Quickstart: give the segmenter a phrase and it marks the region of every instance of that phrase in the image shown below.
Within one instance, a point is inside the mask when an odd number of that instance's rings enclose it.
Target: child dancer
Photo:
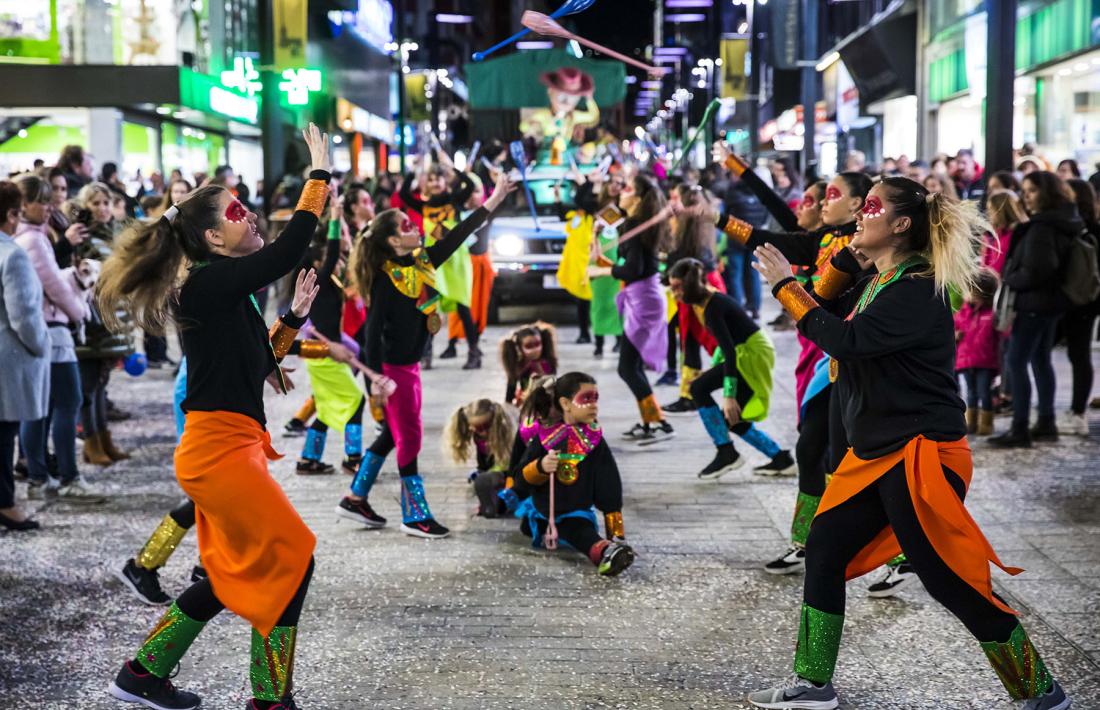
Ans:
[[[613,353],[620,353],[623,330],[623,322],[616,303],[621,287],[620,281],[612,276],[606,275],[589,279],[592,295],[590,306],[590,317],[595,343],[594,358],[603,358],[606,337],[615,337]],[[593,210],[592,214],[597,215],[611,207],[618,209],[618,201],[625,185],[625,179],[618,169],[613,167],[597,198],[594,191],[603,179],[598,173],[591,176],[588,182],[579,188],[576,200],[578,207],[584,210]],[[593,250],[591,266],[610,267],[618,263],[618,228],[597,223],[594,228]]]
[[[310,378],[317,417],[308,430],[296,471],[300,475],[326,475],[334,472],[334,466],[323,462],[323,458],[329,427],[343,428],[345,458],[341,466],[348,475],[355,475],[362,458],[364,396],[348,363],[356,356],[341,343],[344,306],[344,285],[336,274],[341,261],[343,240],[340,204],[334,200],[331,206],[327,229],[315,235],[311,256],[318,275],[318,294],[310,314],[311,328],[329,342],[329,357],[307,359],[305,365]],[[325,240],[316,238],[327,233]]]
[[[543,547],[547,541],[544,537],[553,519],[559,539],[588,557],[596,566],[600,575],[616,576],[632,564],[635,557],[633,549],[626,544],[621,512],[622,502],[622,486],[617,465],[597,423],[599,395],[594,378],[584,373],[572,372],[550,381],[531,392],[531,409],[539,417],[549,416],[555,406],[562,414],[562,422],[541,432],[540,436],[532,440],[521,463],[524,482],[534,490],[526,506],[517,515],[522,515],[521,532],[533,538],[533,547]],[[606,539],[600,538],[593,506],[604,512]]]
[[[522,406],[524,396],[532,379],[556,373],[558,362],[556,352],[556,331],[552,326],[540,321],[517,329],[508,337],[501,341],[500,350],[501,360],[507,379],[505,402]]]
[[[276,457],[266,430],[262,390],[266,379],[284,393],[288,388],[280,363],[317,294],[314,274],[300,274],[290,310],[269,334],[252,293],[290,272],[302,260],[328,195],[328,140],[312,123],[305,135],[314,166],[294,214],[279,239],[265,247],[252,214],[222,186],[202,187],[156,221],[138,225],[117,244],[100,281],[100,309],[111,321],[118,308],[126,308],[146,331],[161,332],[168,317],[168,301],[183,263],[192,266],[178,293],[178,318],[189,325],[182,330],[188,366],[185,430],[174,459],[178,481],[195,504],[200,554],[210,578],[195,583],[175,601],[131,660],[124,663],[109,690],[116,698],[158,709],[189,710],[200,706],[199,696],[175,688],[168,677],[206,623],[226,607],[252,624],[251,709],[290,708],[297,623],[312,572],[315,539],[268,471],[266,461]]]
[[[1031,710],[1065,710],[1071,703],[1046,667],[1015,614],[991,589],[990,561],[1013,575],[1022,570],[1004,567],[962,503],[972,474],[972,462],[955,373],[954,326],[947,291],[970,293],[978,270],[976,237],[986,225],[973,204],[953,201],[905,178],[886,177],[871,190],[851,246],[878,268],[848,319],[832,315],[791,276],[791,265],[773,245],[757,248],[758,267],[803,333],[835,358],[836,390],[852,446],[833,476],[813,522],[806,548],[806,579],[793,675],[779,686],[749,694],[750,703],[759,708],[836,708],[839,704],[832,679],[843,630],[846,580],[862,575],[904,551],[930,595],[960,619],[977,640],[1010,695]]]
[[[955,323],[957,346],[956,369],[966,382],[967,404],[966,415],[967,433],[988,436],[993,433],[994,416],[992,408],[992,383],[999,370],[1002,337],[996,327],[996,319],[993,308],[993,301],[999,285],[999,279],[994,271],[985,267],[977,275],[973,289],[962,307],[955,315]]]
[[[471,476],[479,503],[478,515],[492,519],[503,512],[504,505],[497,495],[508,483],[508,466],[515,436],[515,426],[502,405],[487,399],[479,399],[456,410],[444,432],[445,445],[455,463],[463,464],[469,460],[470,444],[474,446],[477,467]]]
[[[372,510],[366,499],[387,455],[395,449],[401,479],[402,531],[415,537],[445,538],[450,531],[434,519],[428,505],[417,462],[422,440],[420,359],[431,334],[439,330],[438,295],[430,295],[436,269],[501,205],[515,185],[504,175],[489,200],[432,246],[422,247],[418,228],[398,210],[388,210],[378,215],[353,249],[351,268],[357,288],[370,307],[366,329],[366,365],[397,383],[397,395],[387,398],[372,384],[372,409],[385,409],[383,429],[366,453],[348,494],[337,506],[337,513],[370,528],[384,527],[386,520]]]
[[[668,340],[667,319],[667,301],[661,287],[658,274],[660,263],[658,254],[669,241],[669,228],[666,220],[651,227],[620,246],[619,253],[621,264],[611,267],[598,266],[589,270],[592,278],[611,276],[624,282],[626,286],[617,298],[626,336],[620,350],[618,373],[631,390],[638,404],[641,421],[622,435],[639,446],[647,446],[672,437],[675,433],[657,402],[646,374],[646,366],[657,371],[665,364]],[[620,201],[628,217],[622,228],[624,233],[651,220],[665,207],[665,198],[656,183],[648,177],[639,175],[623,189]]]
[[[561,422],[562,418],[561,412],[555,404],[541,414],[535,411],[530,395],[538,388],[551,386],[554,380],[552,375],[532,379],[524,393],[513,445],[509,460],[505,488],[497,493],[498,497],[509,514],[514,514],[524,499],[530,495],[531,491],[522,478],[521,464],[524,455],[531,441]]]
[[[441,355],[441,359],[454,350],[456,341],[465,337],[468,347],[467,361],[463,366],[464,370],[481,369],[483,354],[479,347],[479,340],[488,323],[488,312],[493,285],[496,276],[488,250],[491,217],[468,242],[466,257],[471,271],[468,305],[458,301],[448,318],[449,345],[446,352]],[[484,203],[486,197],[483,183],[477,175],[471,173],[467,176],[474,185],[474,190],[464,207],[461,215],[463,220]]]
[[[744,463],[728,435],[731,430],[770,459],[769,463],[757,467],[753,472],[763,475],[789,475],[795,466],[792,456],[753,423],[766,418],[769,407],[775,351],[766,335],[735,300],[708,287],[705,264],[695,259],[683,259],[673,266],[669,274],[670,288],[678,300],[688,305],[695,311],[719,344],[721,357],[715,357],[716,365],[698,376],[691,385],[691,393],[704,427],[717,448],[715,458],[697,475],[704,480],[716,479]],[[710,393],[719,388],[723,389],[724,401],[720,409]]]

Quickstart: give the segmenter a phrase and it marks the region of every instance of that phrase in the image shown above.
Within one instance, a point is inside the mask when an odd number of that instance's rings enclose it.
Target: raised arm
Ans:
[[[412,192],[412,187],[415,177],[413,173],[407,173],[403,180],[398,194],[403,204],[409,209],[422,213],[425,202]]]
[[[466,240],[473,233],[485,223],[491,213],[497,209],[515,186],[505,174],[497,183],[492,195],[486,201],[484,206],[477,209],[464,220],[454,229],[446,233],[440,241],[425,249],[432,264],[437,267],[446,261]]]
[[[715,142],[713,149],[714,160],[722,165],[739,178],[746,184],[785,231],[794,232],[799,230],[796,216],[784,200],[753,171],[743,159],[731,152],[723,142]]]

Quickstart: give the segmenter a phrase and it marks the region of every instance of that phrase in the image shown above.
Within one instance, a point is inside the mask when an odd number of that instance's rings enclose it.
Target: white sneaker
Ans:
[[[868,596],[875,598],[885,598],[894,596],[919,578],[908,561],[895,565],[887,565],[884,569],[879,580],[870,585],[868,589]]]
[[[1086,415],[1082,414],[1078,415],[1071,411],[1065,413],[1058,421],[1057,425],[1059,432],[1071,435],[1082,436],[1089,436],[1089,424]]]
[[[27,500],[46,500],[54,498],[58,495],[58,482],[53,479],[49,479],[47,483],[38,483],[28,482],[27,489]]]
[[[78,477],[66,485],[62,485],[58,490],[58,498],[62,500],[74,503],[91,504],[99,504],[104,502],[106,497],[98,487],[88,482],[81,477]]]
[[[831,683],[817,685],[796,675],[792,675],[778,686],[750,693],[747,698],[754,707],[769,710],[832,710],[839,707],[839,701]]]

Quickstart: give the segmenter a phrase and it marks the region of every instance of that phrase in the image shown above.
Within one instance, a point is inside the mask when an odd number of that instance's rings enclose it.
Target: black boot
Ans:
[[[463,370],[474,370],[481,369],[482,365],[482,353],[478,350],[471,350],[468,354],[467,362],[462,367]]]
[[[1003,434],[989,438],[987,443],[996,448],[1031,448],[1032,444],[1030,433],[1025,429],[1021,430],[1016,428],[1012,428]]]
[[[1054,417],[1040,417],[1030,431],[1030,435],[1033,441],[1058,441],[1059,434]]]
[[[457,339],[451,339],[448,344],[447,348],[438,356],[440,360],[449,359],[453,359],[457,357],[457,351],[456,347]]]

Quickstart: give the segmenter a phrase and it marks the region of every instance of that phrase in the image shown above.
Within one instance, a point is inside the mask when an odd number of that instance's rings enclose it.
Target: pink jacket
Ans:
[[[43,286],[44,295],[43,310],[46,322],[78,323],[89,317],[89,309],[85,294],[80,291],[64,277],[55,260],[53,249],[44,225],[21,222],[16,231],[15,241],[26,252]]]
[[[1002,229],[993,234],[988,233],[984,234],[981,258],[983,265],[996,272],[999,276],[1003,274],[1004,267],[1013,233],[1013,229]]]
[[[1002,336],[995,328],[995,315],[992,307],[981,307],[966,302],[955,315],[955,332],[962,335],[957,342],[956,369],[988,369],[1000,371],[1000,347]]]

